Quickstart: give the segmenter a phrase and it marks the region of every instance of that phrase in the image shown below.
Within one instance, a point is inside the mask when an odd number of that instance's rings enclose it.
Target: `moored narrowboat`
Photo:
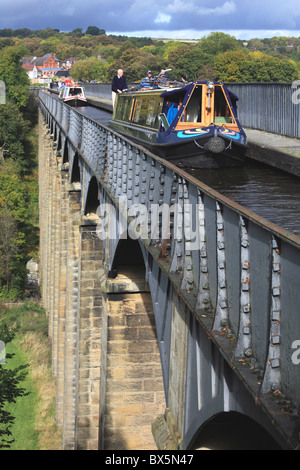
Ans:
[[[219,168],[240,165],[244,160],[247,146],[245,133],[238,119],[236,103],[239,98],[229,91],[222,83],[204,82],[199,81],[183,85],[179,83],[165,89],[129,90],[118,95],[110,124],[115,130],[140,144],[155,154],[170,161],[178,166],[186,168]]]
[[[85,105],[87,104],[87,100],[85,94],[84,88],[80,86],[64,86],[60,91],[59,96],[59,100],[60,98],[63,102],[68,104],[72,106],[80,106]]]

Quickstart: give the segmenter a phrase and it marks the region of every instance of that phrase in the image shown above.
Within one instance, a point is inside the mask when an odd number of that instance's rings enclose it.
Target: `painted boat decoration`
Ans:
[[[63,102],[68,104],[72,106],[79,106],[86,105],[87,101],[84,88],[80,86],[64,86],[60,91],[59,96],[59,100],[60,98]]]
[[[170,161],[180,167],[189,168],[219,168],[240,165],[244,160],[247,146],[246,141],[246,136],[238,119],[236,103],[239,98],[232,93],[221,83],[205,82],[200,81],[187,84],[176,84],[163,89],[149,89],[142,91],[137,89],[129,90],[118,95],[116,101],[110,126],[122,134],[140,144],[155,154]]]

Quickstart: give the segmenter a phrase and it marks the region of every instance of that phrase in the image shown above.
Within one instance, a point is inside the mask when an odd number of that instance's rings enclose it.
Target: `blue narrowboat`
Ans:
[[[138,89],[128,90],[117,96],[112,118],[110,125],[121,134],[138,143],[155,154],[183,168],[219,168],[239,165],[244,161],[247,145],[245,133],[238,119],[236,104],[239,98],[232,93],[221,83],[216,83],[209,81],[199,81],[185,84],[176,83],[173,87],[170,83],[165,89],[157,88],[142,90]]]

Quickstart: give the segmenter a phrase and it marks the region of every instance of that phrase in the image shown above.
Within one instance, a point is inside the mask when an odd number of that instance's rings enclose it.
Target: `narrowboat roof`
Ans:
[[[183,96],[188,92],[192,90],[194,85],[208,84],[210,82],[204,81],[199,81],[195,82],[191,82],[185,86],[176,88],[166,89],[160,96],[164,98],[167,97],[171,97],[175,95],[177,96],[182,94]],[[233,93],[229,90],[226,88],[227,90],[231,100],[235,102],[239,100],[238,96]],[[221,85],[225,86],[223,83],[219,82],[212,82],[214,86],[215,85]]]

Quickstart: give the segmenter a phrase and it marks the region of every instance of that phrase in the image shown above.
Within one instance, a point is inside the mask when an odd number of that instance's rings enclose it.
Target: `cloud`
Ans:
[[[161,13],[159,12],[155,20],[154,19],[154,23],[169,23],[171,19],[171,16],[169,15],[165,15],[167,14]]]
[[[146,31],[165,31],[164,36],[187,31],[199,36],[203,35],[203,31],[281,31],[285,30],[298,31],[300,27],[300,0],[244,0],[152,0],[148,2],[140,0],[128,0],[122,3],[118,0],[86,0],[83,4],[81,0],[49,0],[45,3],[38,0],[0,0],[0,28],[21,28],[40,29],[48,27],[57,28],[63,31],[71,31],[76,28],[86,29],[89,25],[94,25],[109,32],[115,32],[119,34],[125,34],[137,32],[144,36]]]
[[[235,12],[237,8],[235,1],[227,1],[222,4],[223,5],[212,7],[199,6],[192,1],[184,2],[181,0],[175,0],[173,3],[166,6],[166,11],[172,13],[177,13],[181,14],[185,11],[189,11],[199,16],[204,15],[204,16],[211,15],[226,15]]]

